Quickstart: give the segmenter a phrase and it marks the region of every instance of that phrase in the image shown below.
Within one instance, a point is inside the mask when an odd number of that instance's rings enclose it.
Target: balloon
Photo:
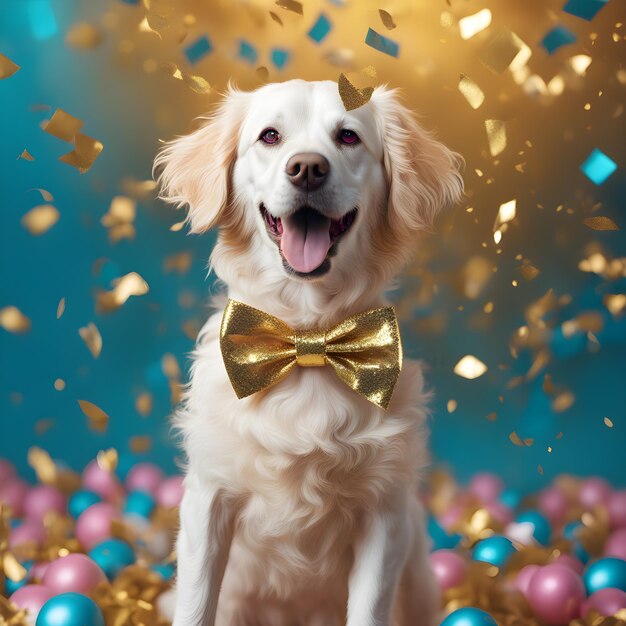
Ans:
[[[550,524],[544,515],[537,511],[530,510],[519,514],[516,520],[516,524],[528,524],[532,526],[532,536],[540,545],[549,545],[552,532]]]
[[[588,565],[584,573],[583,578],[589,596],[600,589],[611,588],[615,588],[626,592],[626,561],[613,557],[607,557],[596,561]]]
[[[451,550],[439,550],[430,554],[431,567],[433,571],[441,589],[446,590],[458,586],[463,582],[467,568],[467,563],[460,555]]]
[[[535,573],[541,569],[541,566],[535,564],[531,564],[522,568],[518,573],[515,580],[514,585],[520,592],[526,596],[528,595],[528,590],[530,582]]]
[[[475,473],[468,486],[468,491],[479,498],[482,503],[486,503],[496,501],[500,496],[503,490],[503,482],[496,474],[486,473]]]
[[[0,484],[7,482],[11,478],[15,477],[15,469],[13,465],[6,459],[0,458]]]
[[[582,575],[584,568],[584,566],[578,558],[573,555],[565,553],[562,553],[551,562],[555,563],[559,563],[568,567],[574,571],[579,575]]]
[[[115,578],[121,570],[135,562],[135,553],[129,544],[119,539],[109,539],[100,543],[90,550],[89,555],[102,569],[109,579]]]
[[[498,626],[496,621],[486,612],[480,609],[472,607],[465,607],[455,611],[449,615],[441,622],[441,626]]]
[[[577,535],[577,531],[582,526],[580,522],[574,521],[566,525],[563,530],[563,537],[569,540],[572,544],[573,551],[576,557],[584,564],[589,560],[589,555],[582,545]]]
[[[609,483],[605,480],[599,477],[592,477],[583,481],[580,487],[579,496],[579,500],[582,506],[589,510],[599,504],[606,504],[611,496],[611,488]]]
[[[472,558],[477,561],[487,562],[500,568],[507,564],[509,558],[517,551],[513,544],[508,538],[498,535],[494,535],[478,542],[474,547],[472,551]]]
[[[612,493],[608,501],[607,507],[612,528],[621,528],[626,526],[626,490],[620,490]]]
[[[145,462],[136,465],[131,468],[128,473],[125,481],[128,491],[144,491],[152,495],[155,494],[164,477],[162,470],[156,464]]]
[[[165,508],[172,508],[180,505],[184,493],[183,476],[171,476],[162,481],[156,492],[156,498],[159,505]]]
[[[19,525],[12,529],[9,536],[9,543],[10,547],[31,543],[38,547],[45,541],[45,530],[41,522],[27,519]]]
[[[68,512],[75,520],[90,506],[102,501],[102,497],[95,492],[87,490],[78,490],[70,498],[68,504]]]
[[[613,532],[609,537],[605,545],[604,552],[605,556],[610,556],[626,560],[626,528],[622,528]]]
[[[144,518],[149,519],[156,505],[155,498],[149,493],[142,491],[132,491],[128,496],[123,509],[125,514],[129,514],[138,515]]]
[[[500,503],[509,508],[510,510],[514,510],[518,508],[522,500],[522,495],[518,491],[511,489],[506,489],[501,495],[499,499]]]
[[[88,549],[105,539],[111,537],[111,521],[120,517],[117,511],[110,503],[103,502],[94,504],[85,510],[77,519],[75,531],[76,536],[83,546]]]
[[[66,498],[59,490],[54,487],[47,485],[39,485],[30,489],[24,500],[23,507],[25,515],[32,520],[42,521],[47,512],[52,511],[62,516],[66,511]]]
[[[153,565],[151,569],[160,575],[164,579],[162,580],[168,581],[172,578],[174,574],[176,569],[174,563],[170,563],[166,564],[159,564]]]
[[[626,592],[620,589],[606,588],[594,592],[585,602],[581,612],[584,617],[589,609],[594,609],[603,616],[609,617],[614,615],[622,609],[626,609]]]
[[[484,504],[484,507],[488,512],[491,516],[495,520],[502,524],[506,524],[510,523],[513,518],[513,514],[509,507],[499,501],[495,501]]]
[[[535,614],[550,626],[563,626],[579,616],[581,604],[585,598],[585,588],[580,577],[570,568],[560,564],[549,564],[539,569],[531,578],[528,587],[527,598]]]
[[[86,555],[79,553],[74,553],[57,559],[50,564],[43,577],[42,584],[57,594],[68,592],[75,592],[89,595],[99,583],[106,581],[106,576],[98,565]]]
[[[23,503],[30,488],[30,486],[24,481],[18,478],[9,478],[7,481],[0,484],[0,500],[6,507],[10,509],[13,516],[18,517],[23,514]]]
[[[36,622],[36,626],[105,626],[104,619],[100,610],[94,601],[82,594],[70,592],[54,596],[44,604],[39,613]]]
[[[16,591],[8,598],[20,608],[28,611],[28,616],[34,624],[41,608],[54,594],[51,590],[41,585],[27,584]]]
[[[461,539],[461,535],[457,534],[448,534],[434,516],[429,516],[427,524],[427,529],[431,542],[431,550],[448,549],[455,548],[459,543]]]
[[[123,494],[123,489],[114,473],[100,467],[96,461],[92,461],[85,468],[82,475],[82,484],[85,489],[92,491],[99,495],[104,499],[114,503],[118,503]]]
[[[552,486],[545,489],[539,494],[538,501],[538,509],[554,524],[559,524],[566,516],[569,503],[567,496],[562,490],[555,486]]]

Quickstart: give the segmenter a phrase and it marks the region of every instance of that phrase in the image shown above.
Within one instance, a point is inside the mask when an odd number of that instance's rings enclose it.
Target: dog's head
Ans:
[[[292,81],[270,84],[250,93],[230,89],[215,111],[199,129],[166,145],[154,163],[161,182],[161,197],[177,205],[189,205],[188,219],[192,232],[201,232],[217,225],[221,230],[221,242],[240,253],[254,249],[261,263],[272,266],[287,280],[325,280],[337,272],[349,275],[369,260],[387,276],[396,272],[414,247],[417,234],[431,229],[436,214],[444,205],[458,201],[464,188],[459,172],[460,158],[422,129],[393,89],[377,88],[368,104],[349,112],[344,108],[335,82]]]

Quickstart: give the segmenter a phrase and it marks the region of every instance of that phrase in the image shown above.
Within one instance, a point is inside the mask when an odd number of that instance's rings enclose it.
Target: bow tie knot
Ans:
[[[304,367],[321,367],[326,365],[326,332],[310,328],[310,330],[305,330],[295,331],[295,338],[296,360],[297,365]]]

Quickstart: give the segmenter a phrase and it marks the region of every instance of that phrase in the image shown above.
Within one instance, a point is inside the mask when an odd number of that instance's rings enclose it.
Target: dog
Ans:
[[[417,490],[427,461],[426,402],[420,363],[405,360],[387,411],[346,386],[329,367],[296,367],[279,383],[239,400],[230,382],[220,350],[220,329],[226,297],[216,296],[214,313],[202,328],[193,357],[189,385],[175,417],[187,461],[177,547],[177,572],[174,626],[435,626],[439,616],[439,594],[429,566],[427,536]],[[231,298],[276,317],[294,329],[328,328],[353,315],[388,304],[384,295],[444,206],[457,203],[463,194],[462,159],[422,128],[394,90],[379,86],[365,105],[346,111],[334,82],[291,80],[244,92],[230,86],[217,108],[194,132],[167,143],[154,161],[162,199],[187,209],[191,233],[220,229],[209,263]]]

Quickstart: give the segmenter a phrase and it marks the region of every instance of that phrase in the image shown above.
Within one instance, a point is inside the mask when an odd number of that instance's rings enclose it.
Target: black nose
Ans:
[[[317,189],[325,182],[330,170],[330,165],[327,159],[320,153],[300,153],[292,156],[287,163],[286,168],[286,173],[291,183],[298,187],[305,188],[310,191]]]

